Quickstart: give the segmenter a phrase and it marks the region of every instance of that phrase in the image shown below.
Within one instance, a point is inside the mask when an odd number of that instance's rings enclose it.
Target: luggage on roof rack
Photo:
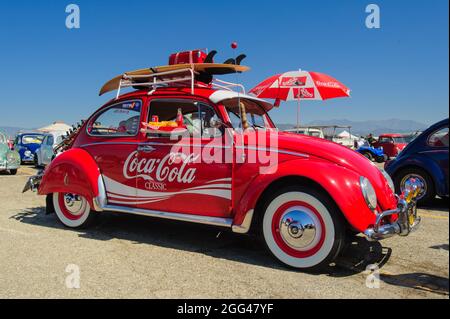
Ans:
[[[190,50],[192,51],[187,51],[175,53],[171,54],[169,58],[169,65],[183,64],[204,63],[206,59],[207,55],[206,53],[200,50]]]

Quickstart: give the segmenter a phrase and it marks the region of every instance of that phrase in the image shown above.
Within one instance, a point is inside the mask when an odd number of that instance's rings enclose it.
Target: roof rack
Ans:
[[[212,83],[211,83],[213,87],[230,91],[234,91],[232,88],[236,87],[240,89],[241,89],[242,92],[240,93],[246,94],[245,87],[241,84],[234,83],[216,79],[214,79]]]
[[[137,86],[146,86],[151,87],[155,89],[159,86],[165,86],[171,83],[184,82],[190,81],[191,94],[194,94],[195,74],[194,70],[189,68],[177,70],[156,73],[145,75],[129,75],[125,73],[120,81],[116,96],[116,99],[118,99],[120,95],[121,88]],[[158,77],[166,76],[171,75],[182,74],[185,73],[189,73],[189,76],[179,77],[175,77],[167,79],[158,79]],[[142,80],[147,79],[149,80],[146,82],[140,82],[135,80]]]

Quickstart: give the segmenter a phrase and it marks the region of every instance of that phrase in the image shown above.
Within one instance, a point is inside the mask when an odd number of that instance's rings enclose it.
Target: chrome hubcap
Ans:
[[[299,208],[294,208],[286,212],[282,217],[280,223],[280,234],[284,242],[293,249],[300,250],[305,250],[315,245],[319,237],[320,239],[320,226],[313,212],[308,209],[303,207]]]
[[[404,177],[403,178],[400,185],[402,194],[411,185],[418,182],[422,184],[422,189],[417,197],[417,201],[423,198],[427,191],[427,184],[425,180],[422,176],[414,174],[409,174]]]
[[[77,195],[73,194],[65,194],[64,196],[64,200],[65,208],[73,215],[77,216],[82,214],[83,213],[84,203],[84,199],[81,197]]]

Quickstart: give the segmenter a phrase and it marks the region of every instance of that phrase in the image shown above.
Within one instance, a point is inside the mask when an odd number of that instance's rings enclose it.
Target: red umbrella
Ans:
[[[265,80],[252,89],[250,93],[260,98],[267,98],[276,100],[275,106],[279,106],[280,100],[289,101],[298,100],[297,123],[297,127],[299,127],[300,100],[324,100],[341,97],[350,97],[350,91],[345,85],[333,78],[325,74],[315,72],[299,71],[293,71],[273,76]]]

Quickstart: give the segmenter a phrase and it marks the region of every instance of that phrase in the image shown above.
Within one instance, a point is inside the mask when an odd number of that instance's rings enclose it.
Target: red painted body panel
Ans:
[[[84,150],[76,148],[72,148],[55,158],[46,169],[42,181],[38,190],[38,195],[45,195],[53,193],[74,193],[86,197],[93,208],[92,200],[98,195],[98,178],[100,174],[98,167],[94,159]]]

